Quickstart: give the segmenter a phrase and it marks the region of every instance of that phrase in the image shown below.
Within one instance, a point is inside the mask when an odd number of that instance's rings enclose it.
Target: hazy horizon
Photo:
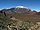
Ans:
[[[0,9],[12,8],[13,7],[19,6],[23,6],[33,10],[40,11],[40,0],[0,0]]]

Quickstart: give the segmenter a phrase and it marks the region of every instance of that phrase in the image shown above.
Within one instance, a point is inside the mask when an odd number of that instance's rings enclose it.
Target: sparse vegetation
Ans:
[[[3,11],[0,11],[1,13],[0,13],[0,30],[30,30],[31,29],[31,30],[37,30],[38,28],[40,28],[40,24],[37,24],[38,21],[40,23],[40,15],[29,14],[30,12],[28,11],[29,13],[27,15],[26,12],[24,13],[25,10],[28,10],[28,9],[24,9],[24,12],[22,8],[22,11],[23,13],[19,13],[18,12],[17,13],[14,11],[11,12],[12,9],[9,9],[9,11],[8,10],[4,10],[4,12]],[[33,12],[36,12],[36,11],[33,11]],[[7,13],[6,11],[8,11]],[[18,10],[18,9],[17,9]],[[30,11],[31,11],[31,10]],[[20,12],[21,12],[21,11]],[[5,12],[6,12],[6,13]],[[12,13],[12,14],[11,13]],[[40,14],[40,13],[39,14]]]

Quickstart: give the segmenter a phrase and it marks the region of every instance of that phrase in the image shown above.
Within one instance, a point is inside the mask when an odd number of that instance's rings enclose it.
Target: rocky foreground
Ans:
[[[0,30],[40,30],[40,22],[35,22],[35,20],[33,21],[28,21],[30,20],[27,21],[23,20],[23,21],[14,17],[10,18],[9,18],[3,14],[0,13]]]

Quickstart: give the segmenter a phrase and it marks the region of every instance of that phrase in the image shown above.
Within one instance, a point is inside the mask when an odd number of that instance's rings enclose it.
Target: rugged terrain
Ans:
[[[23,8],[11,8],[9,9],[4,9],[0,11],[0,30],[39,30],[40,28],[40,12],[35,11],[31,11],[31,9]]]

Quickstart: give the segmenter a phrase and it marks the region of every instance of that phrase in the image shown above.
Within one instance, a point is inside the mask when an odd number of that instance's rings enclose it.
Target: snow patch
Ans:
[[[23,6],[16,6],[16,8],[26,8]]]

